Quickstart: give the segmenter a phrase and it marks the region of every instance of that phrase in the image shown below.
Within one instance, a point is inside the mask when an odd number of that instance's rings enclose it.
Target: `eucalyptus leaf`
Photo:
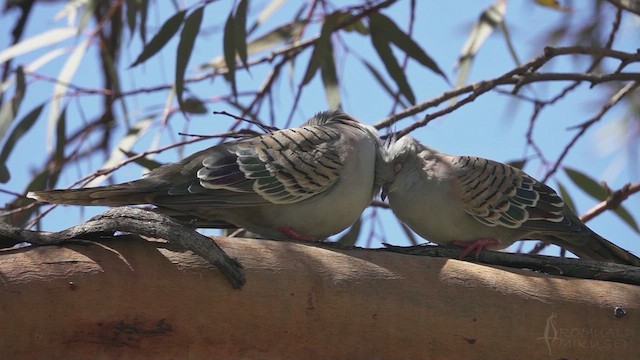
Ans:
[[[175,14],[166,21],[165,22],[151,40],[143,49],[134,62],[129,67],[134,67],[144,62],[160,51],[173,37],[178,31],[183,22],[186,12],[187,11],[183,10]]]
[[[331,36],[335,26],[335,16],[330,15],[326,17],[321,30],[320,37],[315,42],[313,51],[303,78],[302,83],[304,85],[308,84],[312,80],[323,61],[326,61],[328,56],[333,56],[332,51],[333,53],[331,42]]]
[[[241,0],[237,8],[234,20],[235,36],[235,44],[237,51],[239,57],[245,69],[248,69],[248,65],[247,60],[248,56],[247,51],[247,40],[246,23],[249,0]]]
[[[10,173],[6,163],[12,151],[14,150],[15,146],[22,136],[29,131],[41,113],[46,103],[43,103],[32,110],[20,120],[6,140],[0,153],[0,182],[5,183],[10,180]]]
[[[598,182],[591,178],[587,175],[577,170],[566,167],[564,167],[564,171],[574,184],[586,193],[592,197],[599,201],[603,201],[608,198],[609,194]]]
[[[230,13],[228,17],[224,28],[223,41],[223,51],[225,62],[227,67],[227,71],[225,74],[225,78],[229,83],[232,89],[234,96],[237,96],[237,92],[235,80],[235,69],[236,65],[235,61],[236,57],[236,38],[234,33],[235,29],[233,13]]]
[[[58,76],[57,81],[53,89],[52,100],[50,103],[48,122],[48,139],[52,139],[53,137],[54,130],[59,123],[61,114],[59,112],[62,100],[68,88],[68,84],[71,84],[72,80],[80,65],[85,54],[91,42],[91,38],[86,38],[76,46],[64,64]],[[48,141],[48,147],[51,147],[51,143]]]
[[[456,82],[456,86],[460,86],[465,83],[475,56],[486,40],[504,20],[507,4],[506,0],[498,0],[483,11],[478,20],[473,26],[457,60],[456,67],[458,70],[458,76]]]
[[[56,28],[46,31],[27,39],[21,41],[0,51],[0,64],[25,53],[33,51],[37,49],[69,39],[77,34],[77,29],[74,27],[64,27],[60,28]]]
[[[183,101],[184,81],[186,69],[194,47],[195,41],[199,32],[202,21],[204,8],[200,7],[195,10],[185,19],[178,46],[176,57],[175,89],[178,102],[182,109]]]
[[[392,79],[396,82],[400,92],[411,104],[415,104],[416,101],[415,96],[408,82],[404,72],[398,63],[390,47],[389,42],[379,35],[380,29],[375,29],[372,25],[371,32],[371,40],[374,47]]]
[[[16,69],[16,89],[13,98],[7,101],[0,106],[0,139],[4,138],[5,133],[9,128],[20,108],[26,90],[26,86],[23,68],[21,66]]]
[[[557,185],[560,195],[564,201],[567,206],[577,213],[578,211],[572,198],[568,192],[566,188],[561,182],[557,182]]]
[[[162,163],[155,161],[145,157],[139,157],[132,161],[137,164],[150,171],[163,165]],[[131,158],[138,156],[138,154],[134,152],[125,150],[123,149],[118,149],[128,157]]]
[[[377,29],[377,35],[392,43],[407,54],[407,55],[444,78],[444,79],[448,81],[446,74],[442,71],[435,61],[407,34],[400,29],[391,19],[379,13],[371,14],[372,28],[374,25]]]

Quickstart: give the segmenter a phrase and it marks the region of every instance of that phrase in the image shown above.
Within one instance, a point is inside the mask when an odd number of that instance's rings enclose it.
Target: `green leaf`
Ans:
[[[326,49],[316,43],[310,59],[302,81],[302,85],[306,85],[312,80],[320,66],[321,57],[324,55],[323,53]]]
[[[458,76],[456,82],[457,87],[463,85],[466,81],[472,63],[475,56],[491,33],[493,33],[496,27],[500,25],[503,21],[506,10],[507,2],[504,0],[499,0],[483,11],[478,20],[474,25],[462,49],[456,65],[458,69]]]
[[[27,39],[21,41],[1,51],[0,52],[0,64],[15,57],[42,47],[63,41],[77,34],[77,29],[73,27],[63,27],[51,29]]]
[[[235,80],[235,67],[236,49],[235,38],[234,29],[235,31],[234,18],[233,13],[230,13],[228,17],[224,28],[223,41],[223,51],[225,62],[227,67],[227,71],[225,74],[225,78],[231,86],[234,96],[237,96],[237,92]]]
[[[199,7],[190,14],[185,20],[177,50],[176,59],[176,70],[175,83],[176,95],[181,109],[183,105],[184,78],[187,66],[192,53],[194,44],[200,28],[203,16],[204,7]]]
[[[389,94],[391,98],[395,98],[395,93],[394,91],[381,74],[369,63],[366,60],[362,59],[361,61],[373,76],[378,82],[383,89]],[[399,97],[399,101],[403,104],[402,105],[406,107],[406,103],[404,103],[404,99],[400,98]]]
[[[115,147],[111,152],[108,158],[101,167],[102,170],[110,169],[121,163],[124,159],[124,154],[131,152],[133,147],[137,142],[148,130],[152,122],[153,118],[151,115],[140,119],[133,124],[125,136],[120,139]],[[100,185],[104,180],[111,176],[112,172],[95,178],[86,185],[88,187]]]
[[[111,54],[107,52],[101,52],[103,66],[104,70],[104,74],[109,78],[112,92],[116,94],[122,93],[120,83],[119,73],[114,62]],[[123,119],[126,126],[128,128],[130,127],[129,112],[127,109],[127,101],[120,101],[119,104],[122,108]]]
[[[607,200],[610,195],[608,191],[597,182],[585,174],[577,170],[566,167],[564,167],[564,170],[568,176],[574,183],[577,186],[596,200],[603,201]],[[612,211],[628,225],[637,232],[640,233],[640,229],[637,223],[632,216],[624,206],[621,205]]]
[[[0,110],[0,139],[4,138],[5,133],[6,133],[18,112],[26,90],[26,86],[23,68],[19,66],[16,71],[16,89],[13,98],[1,105]]]
[[[51,148],[51,141],[56,124],[59,122],[60,115],[59,111],[62,100],[68,88],[68,84],[70,84],[91,42],[91,38],[88,37],[77,45],[71,53],[62,68],[53,89],[52,101],[50,103],[50,107],[48,121],[48,147]]]
[[[565,187],[562,183],[558,181],[557,184],[558,189],[562,198],[567,206],[572,210],[577,213],[578,211],[573,200]]]
[[[574,184],[592,197],[599,201],[603,201],[607,199],[609,195],[606,189],[602,187],[599,183],[580,171],[566,167],[564,167],[564,171]]]
[[[64,151],[67,143],[66,132],[66,106],[60,114],[57,121],[56,128],[56,146],[54,156],[54,161],[58,164],[58,168],[61,168],[64,161],[65,156]]]
[[[262,24],[266,21],[274,14],[285,4],[287,0],[273,0],[261,11],[257,18],[255,22],[247,33],[251,34]]]
[[[137,16],[137,12],[139,8],[139,1],[137,0],[130,0],[125,2],[126,6],[126,12],[127,24],[129,29],[129,33],[134,34],[135,32]]]
[[[312,80],[323,61],[326,61],[329,56],[333,57],[333,50],[331,40],[331,36],[335,26],[336,17],[334,13],[325,17],[325,21],[322,27],[320,37],[315,41],[313,53],[312,54],[307,69],[303,78],[302,85],[306,85]]]
[[[297,36],[301,30],[308,22],[307,20],[300,20],[277,28],[251,41],[247,45],[248,56],[272,48],[278,45],[292,40],[294,36]],[[219,56],[207,63],[199,66],[199,69],[203,70],[212,67],[218,69],[226,68],[227,66],[224,56]]]
[[[514,62],[518,67],[522,65],[522,64],[518,56],[509,31],[505,21],[501,21],[500,27],[508,49],[511,56],[514,61]]]
[[[43,103],[34,109],[21,119],[17,126],[16,126],[8,137],[0,154],[0,182],[5,183],[10,180],[10,173],[8,168],[6,162],[18,141],[25,133],[29,131],[41,113],[46,103]]]
[[[409,56],[441,76],[448,81],[446,74],[442,71],[434,60],[408,35],[404,32],[389,18],[379,13],[373,13],[370,17],[372,23],[371,26],[380,29],[378,35],[391,42],[404,52]]]
[[[141,157],[134,160],[135,163],[150,171],[163,165],[162,163],[149,159],[145,157]],[[131,151],[127,151],[123,149],[119,149],[119,150],[130,158],[132,158],[138,155],[137,153]]]
[[[12,209],[23,208],[25,210],[2,217],[0,217],[0,221],[8,223],[18,227],[25,227],[32,215],[37,211],[38,207],[25,207],[33,202],[36,201],[25,197],[17,197],[9,204],[4,205],[6,209]],[[45,169],[35,176],[32,179],[26,187],[25,192],[44,190],[48,188],[48,184],[55,183],[58,177],[51,174],[49,167],[45,167]]]
[[[339,85],[333,53],[332,48],[325,52],[325,59],[321,63],[321,75],[329,108],[336,109],[341,107],[341,102],[340,98]]]
[[[139,28],[141,40],[142,44],[147,44],[147,38],[146,27],[148,16],[148,0],[139,0],[140,2],[140,7],[139,5],[140,11],[140,21]]]
[[[81,34],[84,29],[89,21],[93,16],[96,7],[98,3],[98,0],[90,0],[88,1],[87,1],[80,16],[80,18],[78,22],[77,33]]]
[[[373,26],[372,23],[371,30],[371,40],[374,47],[386,68],[388,73],[396,83],[401,94],[412,104],[416,102],[414,94],[408,82],[404,73],[393,54],[388,42],[380,32],[385,30]]]
[[[277,45],[290,41],[300,33],[300,32],[308,22],[307,20],[298,20],[298,21],[278,27],[250,42],[247,47],[250,54],[262,51],[276,46]]]
[[[144,48],[135,61],[130,66],[130,68],[134,67],[141,63],[142,63],[160,51],[177,32],[182,24],[187,10],[182,10],[177,13],[167,20],[151,40]]]
[[[613,210],[613,212],[617,215],[629,226],[637,233],[640,233],[640,228],[637,223],[633,217],[626,208],[621,205],[619,207]]]
[[[322,46],[324,49],[318,53],[323,57],[320,61],[320,65],[321,75],[329,108],[340,108],[341,104],[338,79],[335,62],[333,46],[331,39],[331,35],[334,29],[336,21],[335,17],[331,16],[325,23],[321,32],[321,37],[318,41],[317,46]]]
[[[196,98],[192,97],[187,97],[189,98],[184,99],[183,106],[182,108],[184,112],[195,114],[204,114],[208,113],[208,111],[204,103],[200,100]]]
[[[341,236],[339,240],[336,242],[342,246],[347,247],[351,247],[355,246],[361,231],[362,223],[361,218],[358,219],[349,229],[346,233]]]
[[[22,66],[18,66],[16,70],[16,92],[14,97],[16,100],[16,107],[14,111],[17,113],[20,105],[23,99],[26,89],[26,85],[24,73],[24,70]]]
[[[337,24],[349,23],[350,24],[341,28],[348,32],[357,32],[363,35],[369,35],[369,29],[361,19],[357,19],[356,21],[353,21],[354,16],[349,12],[347,11],[335,12],[336,20]]]
[[[248,7],[248,0],[241,0],[237,8],[234,20],[235,34],[235,45],[239,57],[242,62],[245,69],[248,69],[247,56],[247,40],[246,23]]]

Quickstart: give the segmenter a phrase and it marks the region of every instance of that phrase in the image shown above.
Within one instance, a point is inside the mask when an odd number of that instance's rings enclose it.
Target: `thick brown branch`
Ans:
[[[90,219],[84,223],[55,233],[46,233],[17,228],[0,222],[0,246],[9,247],[22,242],[27,242],[38,245],[52,245],[96,235],[112,235],[116,232],[124,232],[156,238],[161,238],[179,245],[194,252],[202,257],[218,268],[234,288],[239,288],[246,282],[241,270],[242,266],[237,260],[230,257],[212,240],[166,216],[153,212],[137,208],[122,207],[111,209]]]
[[[142,240],[134,236],[121,236],[92,244],[17,249],[0,253],[0,272],[3,292],[0,298],[4,326],[0,326],[0,351],[6,359],[90,359],[96,357],[126,359],[427,359],[635,359],[640,351],[639,334],[640,287],[626,284],[570,278],[447,259],[359,249],[347,250],[264,240],[219,238],[215,240],[228,252],[242,260],[249,282],[240,292],[230,289],[216,271],[199,257],[167,243]]]

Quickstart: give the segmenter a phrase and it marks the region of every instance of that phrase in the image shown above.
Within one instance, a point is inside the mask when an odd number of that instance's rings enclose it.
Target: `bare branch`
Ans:
[[[640,3],[637,2],[639,1],[629,0],[607,0],[608,2],[621,9],[628,11],[637,15],[640,16]]]
[[[112,235],[117,231],[157,238],[161,238],[190,250],[201,256],[219,269],[235,289],[239,288],[246,282],[241,270],[242,266],[237,260],[230,257],[211,239],[202,235],[167,216],[138,208],[122,207],[111,209],[90,219],[85,223],[54,233],[44,233],[16,228],[0,221],[0,238],[4,247],[11,246],[21,242],[27,242],[38,245],[53,245],[93,235]]]
[[[605,200],[593,207],[580,217],[580,218],[584,223],[592,219],[608,210],[614,210],[618,208],[624,200],[625,200],[630,196],[636,193],[640,192],[640,182],[635,184],[627,184],[622,188],[611,193],[611,195]]]
[[[602,106],[599,112],[591,118],[578,126],[580,130],[565,147],[551,169],[547,173],[543,179],[545,183],[549,178],[552,175],[557,171],[565,157],[567,156],[569,151],[591,126],[602,119],[603,116],[617,103],[640,86],[640,82],[636,81],[628,84],[618,91],[606,104]]]
[[[430,121],[436,118],[449,113],[466,104],[471,102],[481,95],[502,85],[517,85],[513,90],[514,94],[523,85],[537,82],[556,81],[572,81],[589,82],[593,85],[613,81],[640,81],[640,73],[587,74],[583,73],[536,73],[536,71],[552,59],[558,56],[587,54],[592,55],[600,55],[615,58],[627,62],[640,62],[640,54],[634,54],[598,48],[596,50],[585,47],[573,47],[555,48],[549,47],[545,48],[544,54],[494,79],[483,81],[446,92],[437,97],[406,109],[379,121],[374,126],[378,129],[389,127],[400,120],[441,104],[464,94],[470,93],[467,97],[448,107],[428,115],[422,120],[411,125],[399,131],[397,135],[403,135],[425,125]]]

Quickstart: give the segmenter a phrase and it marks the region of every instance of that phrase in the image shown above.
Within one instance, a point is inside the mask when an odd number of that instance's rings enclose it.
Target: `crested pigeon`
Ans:
[[[376,162],[381,160],[382,144],[374,128],[363,124],[339,110],[318,113],[300,127],[280,130],[254,137],[221,144],[196,153],[178,162],[162,166],[151,171],[142,179],[120,184],[90,188],[31,192],[27,196],[42,201],[61,204],[118,206],[137,204],[154,204],[159,211],[196,227],[241,227],[252,233],[271,239],[320,240],[337,233],[354,223],[379,191],[380,186],[374,183]]]
[[[501,163],[473,156],[456,156],[442,153],[423,145],[409,135],[386,144],[385,167],[379,170],[378,180],[382,185],[382,199],[388,198],[389,204],[395,215],[419,235],[436,244],[462,246],[466,248],[461,257],[473,251],[477,256],[483,248],[502,249],[521,239],[537,239],[560,246],[583,258],[640,266],[639,258],[598,235],[586,226],[554,190],[517,168]]]

